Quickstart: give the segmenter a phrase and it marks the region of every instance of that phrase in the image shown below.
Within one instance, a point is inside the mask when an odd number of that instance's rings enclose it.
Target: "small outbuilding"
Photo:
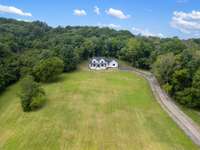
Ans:
[[[90,59],[89,64],[89,68],[93,70],[102,70],[110,68],[118,68],[118,62],[116,60],[102,57],[92,57],[94,58]]]

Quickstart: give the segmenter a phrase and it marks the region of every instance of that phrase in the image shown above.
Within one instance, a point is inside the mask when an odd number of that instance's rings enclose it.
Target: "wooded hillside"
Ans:
[[[133,66],[143,69],[151,70],[157,77],[164,89],[176,100],[180,103],[189,107],[200,108],[200,39],[181,40],[175,37],[162,39],[154,37],[133,36],[129,31],[117,31],[108,28],[90,27],[73,27],[69,26],[65,27],[59,27],[53,28],[42,22],[23,22],[10,19],[0,18],[0,91],[4,90],[9,85],[17,81],[21,77],[28,75],[33,75],[38,74],[36,71],[39,67],[44,60],[57,57],[63,61],[64,65],[64,72],[75,70],[78,63],[93,56],[100,56],[113,57],[127,61]]]

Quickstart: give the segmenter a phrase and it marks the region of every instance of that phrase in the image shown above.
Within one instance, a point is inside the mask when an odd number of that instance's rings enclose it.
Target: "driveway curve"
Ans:
[[[139,75],[145,78],[146,78],[150,85],[152,91],[158,102],[161,106],[169,115],[177,124],[191,139],[193,142],[200,146],[200,127],[189,117],[179,108],[171,98],[167,95],[165,91],[163,91],[154,75],[152,73],[145,71],[144,71],[130,67],[120,67],[119,70],[124,71],[134,72]]]

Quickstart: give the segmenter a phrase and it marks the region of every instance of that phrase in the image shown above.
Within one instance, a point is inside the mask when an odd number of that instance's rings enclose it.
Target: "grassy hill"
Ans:
[[[17,95],[19,88],[19,83],[8,88],[5,92],[0,95],[0,149],[5,150],[54,150],[64,149],[77,150],[102,150],[107,149],[112,150],[123,150],[194,150],[199,149],[191,141],[177,126],[161,108],[154,98],[150,89],[147,81],[140,77],[132,73],[107,70],[109,71],[92,72],[83,69],[72,73],[63,74],[57,82],[43,85],[48,97],[48,101],[44,108],[34,112],[26,113],[22,112],[20,105],[20,101]]]

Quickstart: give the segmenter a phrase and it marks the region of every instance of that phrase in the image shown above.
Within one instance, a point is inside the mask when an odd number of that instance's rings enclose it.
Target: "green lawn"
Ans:
[[[189,116],[194,120],[192,121],[195,121],[200,127],[200,111],[198,110],[193,109],[182,106],[179,107]]]
[[[194,150],[199,149],[192,142],[177,126],[161,108],[154,98],[150,89],[147,81],[135,74],[115,71],[89,72],[86,69],[67,74],[63,74],[57,82],[49,84],[43,85],[48,97],[48,101],[44,108],[35,112],[27,113],[23,113],[20,106],[20,101],[17,95],[19,88],[18,83],[10,87],[0,96],[0,149],[5,150],[82,150],[170,150]]]

